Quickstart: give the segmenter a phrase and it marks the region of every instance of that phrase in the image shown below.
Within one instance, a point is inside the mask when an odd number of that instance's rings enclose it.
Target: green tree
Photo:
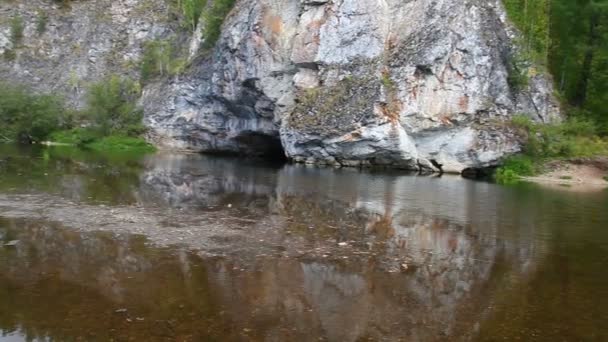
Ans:
[[[60,98],[48,95],[38,95],[32,94],[22,87],[17,87],[6,84],[0,84],[0,138],[5,141],[34,142],[39,142],[44,140],[54,131],[60,129],[69,127],[71,124],[71,117],[68,111],[63,107],[63,102]]]
[[[142,124],[143,112],[137,107],[136,103],[141,91],[139,84],[130,80],[113,75],[100,82],[93,85],[89,88],[87,113],[95,129],[103,136],[113,135],[128,135],[135,136],[141,134],[144,129]]]
[[[608,0],[503,0],[511,21],[517,26],[522,33],[521,49],[524,53],[523,58],[541,65],[547,66],[556,83],[556,87],[564,102],[566,112],[573,116],[591,119],[597,124],[599,134],[608,135],[608,107],[604,104],[608,103]],[[511,78],[517,82],[518,73]]]
[[[204,47],[209,48],[213,47],[219,38],[221,33],[221,27],[226,17],[235,4],[236,0],[215,0],[211,6],[203,14],[204,24]]]
[[[181,7],[186,22],[189,28],[194,32],[196,29],[202,13],[207,3],[207,0],[179,0],[180,2],[179,6]]]
[[[11,19],[10,27],[11,41],[16,47],[16,45],[20,45],[23,39],[24,33],[24,27],[23,20],[21,16],[16,16]]]

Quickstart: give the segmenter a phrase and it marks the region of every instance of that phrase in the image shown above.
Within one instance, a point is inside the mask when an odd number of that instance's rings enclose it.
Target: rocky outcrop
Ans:
[[[174,34],[176,24],[170,20],[170,9],[165,1],[128,0],[114,1],[110,0],[76,1],[23,0],[23,1],[0,2],[0,80],[18,82],[40,92],[51,92],[62,95],[74,106],[80,107],[84,104],[87,86],[111,74],[117,74],[135,79],[139,79],[139,64],[145,43]],[[17,41],[13,38],[13,21],[17,17],[23,28],[23,37]]]
[[[53,19],[46,36],[56,42],[46,55],[53,63],[30,59],[21,51],[16,62],[2,63],[2,75],[31,80],[43,88],[70,92],[70,77],[75,71],[79,79],[92,79],[110,71],[135,72],[124,65],[140,57],[142,44],[151,39],[174,36],[189,47],[189,67],[186,72],[145,86],[142,98],[146,125],[150,128],[149,139],[161,148],[283,156],[297,162],[349,166],[381,166],[420,170],[460,172],[468,168],[479,168],[497,164],[505,155],[519,151],[519,141],[507,124],[513,115],[524,114],[542,122],[559,121],[559,110],[552,96],[551,80],[547,76],[530,74],[526,85],[517,87],[508,81],[516,34],[509,24],[501,0],[279,0],[239,0],[224,22],[221,36],[212,51],[199,48],[206,35],[179,32],[162,1],[125,0],[106,4],[112,15],[100,16],[84,9],[102,6],[104,2],[74,2],[72,9]],[[25,43],[34,46],[41,40],[34,37],[35,24],[27,24]],[[6,27],[0,35],[0,49],[10,48],[9,31]],[[123,60],[123,67],[115,67],[105,61]],[[81,53],[68,48],[74,42],[79,42]],[[18,6],[23,11],[31,5],[23,3]],[[66,32],[70,22],[74,30]]]
[[[266,150],[280,141],[286,156],[298,162],[353,166],[377,165],[413,169],[460,172],[464,169],[494,165],[505,155],[520,150],[519,142],[505,123],[515,114],[522,113],[541,121],[559,120],[558,109],[551,97],[551,82],[544,76],[532,77],[526,89],[515,89],[509,85],[510,56],[513,52],[513,32],[506,21],[504,10],[499,0],[473,1],[394,1],[376,0],[294,1],[253,1],[241,0],[224,25],[223,34],[212,55],[198,64],[191,75],[149,89],[145,96],[147,125],[152,128],[154,140],[161,146],[209,151],[237,151]]]

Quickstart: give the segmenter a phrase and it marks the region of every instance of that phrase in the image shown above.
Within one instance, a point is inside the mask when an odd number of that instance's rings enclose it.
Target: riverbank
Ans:
[[[535,176],[521,177],[525,180],[548,185],[555,185],[568,188],[575,190],[599,190],[608,188],[608,157],[600,157],[596,158],[588,158],[552,161],[546,164],[543,168],[545,172]]]

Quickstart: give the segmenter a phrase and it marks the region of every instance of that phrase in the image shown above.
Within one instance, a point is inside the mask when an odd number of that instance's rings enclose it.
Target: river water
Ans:
[[[608,191],[578,192],[524,183],[506,186],[448,176],[422,176],[398,172],[378,172],[285,165],[198,155],[155,154],[142,157],[123,155],[102,155],[66,148],[16,148],[0,146],[0,289],[0,341],[482,341],[507,340],[538,341],[607,341],[608,335]]]

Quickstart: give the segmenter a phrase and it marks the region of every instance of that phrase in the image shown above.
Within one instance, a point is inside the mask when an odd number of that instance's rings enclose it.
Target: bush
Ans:
[[[92,142],[86,145],[85,147],[90,148],[94,150],[105,151],[119,151],[142,152],[151,152],[155,150],[153,146],[147,143],[144,139],[136,137],[120,136],[108,136]]]
[[[145,43],[143,55],[141,62],[141,78],[142,82],[145,82],[156,76],[162,76],[166,74],[171,75],[175,75],[180,73],[186,68],[186,60],[177,56],[176,50],[169,40],[157,40]]]
[[[181,9],[188,27],[194,32],[195,31],[199,21],[202,13],[207,3],[207,0],[182,0],[181,5]]]
[[[68,144],[78,146],[84,146],[91,143],[100,138],[99,134],[94,131],[90,129],[84,128],[75,128],[75,129],[60,131],[52,133],[49,138],[52,142],[64,144]]]
[[[517,116],[512,119],[511,125],[519,131],[525,141],[522,155],[507,158],[503,163],[502,167],[496,170],[495,178],[500,182],[521,176],[531,176],[537,173],[544,162],[550,159],[559,159],[591,157],[602,155],[608,155],[608,141],[602,139],[596,135],[598,131],[597,124],[590,120],[581,118],[577,116],[573,116],[561,124],[538,124],[531,121],[527,116]]]
[[[136,136],[143,133],[146,130],[142,124],[143,112],[136,106],[136,102],[140,94],[141,90],[139,84],[130,80],[121,78],[114,75],[90,87],[88,95],[87,108],[86,113],[92,124],[92,129],[98,131],[101,136],[117,135]]]
[[[221,33],[221,27],[226,17],[235,4],[236,0],[215,0],[210,8],[203,13],[203,18],[205,22],[204,29],[204,36],[205,38],[203,47],[208,49],[213,47],[219,38]]]
[[[590,157],[608,153],[608,149],[607,142],[599,138],[596,134],[598,131],[597,126],[592,120],[576,117],[572,117],[560,124],[539,124],[532,122],[529,118],[522,116],[515,116],[512,121],[512,126],[518,129],[526,141],[523,152],[529,156],[540,158],[557,158]]]
[[[21,16],[16,16],[11,19],[10,26],[11,41],[14,47],[20,45],[24,35],[24,27],[23,20]]]
[[[40,142],[46,139],[50,133],[56,130],[70,127],[72,122],[72,118],[70,114],[64,107],[62,99],[49,95],[35,95],[31,94],[22,87],[17,87],[6,84],[0,84],[0,139],[7,141],[32,142]]]
[[[42,35],[46,30],[48,20],[48,16],[46,12],[40,11],[38,14],[36,25],[36,30],[39,35]]]

